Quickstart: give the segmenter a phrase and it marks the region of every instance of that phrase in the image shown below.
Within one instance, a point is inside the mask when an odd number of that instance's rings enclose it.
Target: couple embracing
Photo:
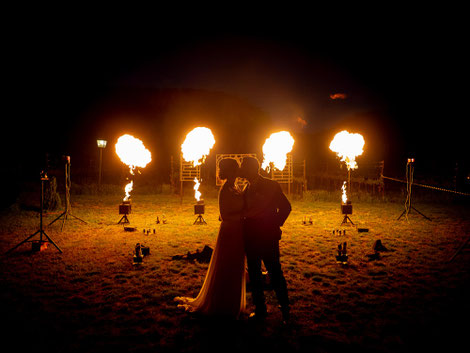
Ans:
[[[276,294],[284,321],[289,321],[289,302],[286,283],[280,264],[279,241],[281,237],[281,229],[291,210],[291,206],[278,183],[259,175],[260,166],[258,160],[252,157],[244,157],[240,168],[237,160],[230,158],[223,159],[219,164],[219,177],[225,181],[219,192],[219,209],[222,222],[215,247],[202,288],[196,298],[180,297],[175,298],[186,310],[212,316],[225,316],[238,318],[246,309],[245,255],[248,268],[248,272],[255,312],[250,314],[250,318],[263,320],[267,315],[261,267],[261,262],[263,262],[269,274],[272,286]],[[246,178],[249,183],[242,192],[236,184],[236,177]]]

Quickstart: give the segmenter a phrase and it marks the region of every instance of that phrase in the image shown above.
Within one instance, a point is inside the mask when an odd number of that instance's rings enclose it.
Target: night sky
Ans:
[[[9,92],[6,104],[14,108],[6,114],[8,142],[11,137],[24,141],[9,154],[10,164],[40,165],[43,153],[70,154],[77,160],[84,160],[96,154],[95,138],[106,137],[111,144],[120,133],[135,133],[159,150],[156,155],[168,155],[178,148],[191,124],[213,124],[220,137],[234,135],[230,123],[224,133],[221,114],[228,107],[232,107],[227,119],[240,119],[238,123],[257,130],[267,128],[251,135],[260,137],[281,128],[303,136],[304,141],[330,138],[332,132],[344,128],[363,133],[370,147],[366,151],[373,160],[385,159],[390,166],[401,166],[404,158],[412,156],[432,164],[431,173],[437,168],[436,161],[452,166],[457,161],[468,164],[466,132],[464,127],[468,72],[463,28],[458,9],[402,9],[373,11],[359,16],[346,12],[339,16],[332,12],[280,12],[274,16],[260,12],[241,15],[199,16],[174,12],[169,16],[162,12],[149,14],[143,19],[133,13],[115,18],[111,14],[91,16],[30,16],[20,19],[7,38],[8,65],[5,84]],[[193,117],[185,119],[201,98],[206,106],[214,103],[214,117],[207,106],[195,108]],[[239,142],[234,153],[251,147]],[[177,114],[169,105],[176,100],[179,105]],[[308,145],[311,155],[316,145]]]

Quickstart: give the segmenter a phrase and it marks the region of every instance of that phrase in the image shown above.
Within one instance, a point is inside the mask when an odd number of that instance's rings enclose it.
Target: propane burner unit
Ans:
[[[205,207],[204,200],[199,200],[194,206],[194,214],[198,216],[193,224],[207,224],[202,215],[205,213]]]
[[[349,200],[345,202],[347,203],[342,203],[341,206],[341,212],[344,216],[343,220],[341,224],[341,225],[349,223],[347,222],[349,221],[353,226],[354,224],[348,215],[352,214],[352,204]]]
[[[122,215],[123,215],[119,221],[118,224],[121,224],[130,223],[128,219],[127,215],[131,213],[131,204],[130,200],[126,200],[128,201],[123,201],[119,206],[119,214]]]

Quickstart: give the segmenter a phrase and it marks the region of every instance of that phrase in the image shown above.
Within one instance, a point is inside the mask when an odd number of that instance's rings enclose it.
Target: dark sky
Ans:
[[[428,158],[438,152],[440,158],[466,158],[465,131],[462,125],[468,92],[467,85],[468,73],[463,26],[456,9],[442,12],[438,9],[397,9],[392,12],[382,10],[359,16],[346,13],[339,17],[330,12],[326,17],[320,12],[279,13],[275,18],[262,12],[241,17],[208,16],[211,20],[193,15],[165,17],[162,12],[142,19],[134,14],[113,19],[109,13],[106,17],[42,17],[22,19],[12,30],[7,41],[8,63],[6,84],[9,92],[7,103],[14,105],[8,137],[23,137],[22,151],[59,150],[77,142],[75,131],[83,131],[83,122],[89,125],[90,136],[95,134],[93,122],[84,118],[98,104],[116,90],[186,88],[221,92],[241,98],[266,112],[275,124],[296,131],[315,134],[337,126],[354,126],[354,121],[363,121],[386,131],[383,146],[391,145],[403,154],[414,154]],[[331,99],[330,94],[345,93],[345,99]],[[306,124],[302,125],[297,118],[301,118]]]

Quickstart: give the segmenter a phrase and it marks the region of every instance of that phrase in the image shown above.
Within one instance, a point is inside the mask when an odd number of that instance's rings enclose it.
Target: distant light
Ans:
[[[342,100],[346,99],[347,97],[347,95],[343,93],[333,93],[335,94],[330,94],[330,99],[335,100],[339,99]]]
[[[107,141],[102,139],[98,139],[97,142],[98,149],[99,148],[105,148],[107,144]]]

